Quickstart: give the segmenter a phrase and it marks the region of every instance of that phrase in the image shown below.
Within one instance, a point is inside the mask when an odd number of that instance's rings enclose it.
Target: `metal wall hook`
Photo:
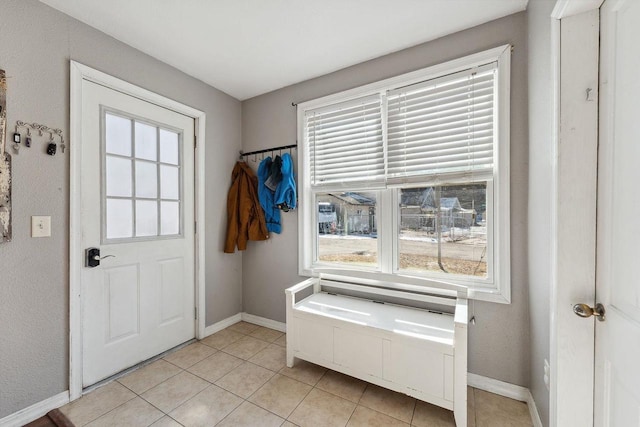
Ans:
[[[254,162],[257,154],[261,154],[271,152],[273,158],[273,154],[276,150],[282,153],[283,150],[289,150],[289,151],[297,149],[297,144],[288,145],[276,147],[253,151],[245,153],[240,150],[240,157],[245,158],[249,156],[254,156]]]
[[[31,147],[31,130],[37,131],[40,137],[44,136],[45,132],[49,134],[49,138],[46,142],[49,146],[47,152],[52,155],[55,154],[55,149],[52,154],[50,148],[52,144],[55,145],[55,137],[58,137],[62,152],[65,152],[66,145],[62,129],[49,127],[43,124],[35,123],[36,122],[30,123],[19,120],[16,123],[16,133],[19,133],[20,128],[26,129],[27,135],[25,140],[25,144],[27,147]],[[13,146],[17,153],[19,147]]]

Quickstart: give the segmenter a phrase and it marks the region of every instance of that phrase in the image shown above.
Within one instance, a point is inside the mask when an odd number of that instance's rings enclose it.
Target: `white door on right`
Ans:
[[[640,0],[606,0],[601,9],[600,97],[600,132],[598,170],[597,266],[596,285],[597,301],[603,304],[606,310],[605,321],[596,321],[596,341],[594,426],[628,427],[640,425],[640,267],[640,179]]]

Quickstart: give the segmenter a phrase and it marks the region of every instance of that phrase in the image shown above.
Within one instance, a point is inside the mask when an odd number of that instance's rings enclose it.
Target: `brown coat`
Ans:
[[[258,199],[258,181],[256,176],[249,166],[243,162],[237,162],[232,173],[232,184],[228,194],[227,209],[228,216],[226,241],[224,249],[224,253],[233,253],[237,244],[238,250],[245,250],[247,246],[247,241],[252,240],[256,241],[269,239],[269,235],[266,226],[264,213]]]

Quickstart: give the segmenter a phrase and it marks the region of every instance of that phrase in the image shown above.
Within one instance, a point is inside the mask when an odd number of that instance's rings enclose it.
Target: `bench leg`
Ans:
[[[286,363],[287,367],[292,368],[294,367],[295,363],[295,357],[291,354],[290,356],[289,352],[287,352]]]
[[[455,340],[456,346],[455,350],[454,371],[454,416],[457,427],[467,427],[467,368],[467,332],[466,325],[460,325],[456,324],[455,329]]]

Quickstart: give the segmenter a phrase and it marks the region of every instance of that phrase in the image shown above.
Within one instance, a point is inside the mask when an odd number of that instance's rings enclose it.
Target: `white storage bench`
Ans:
[[[302,359],[454,411],[456,426],[467,426],[467,300],[449,292],[446,296],[395,290],[367,284],[329,280],[321,277],[307,280],[286,290],[287,304],[287,366],[292,367],[297,359]],[[339,294],[339,290],[415,300],[450,308],[451,313],[421,309]],[[313,286],[313,294],[299,301],[296,297],[297,293]]]

